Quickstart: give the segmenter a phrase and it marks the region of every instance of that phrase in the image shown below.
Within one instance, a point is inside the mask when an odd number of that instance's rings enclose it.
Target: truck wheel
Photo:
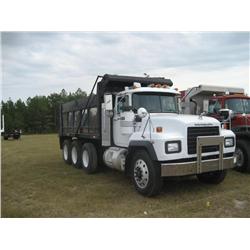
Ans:
[[[65,162],[65,163],[70,164],[72,163],[71,156],[70,151],[71,153],[71,142],[69,140],[65,140],[63,143],[62,150],[62,155]]]
[[[236,170],[243,172],[248,171],[250,171],[250,155],[249,146],[245,140],[239,139],[238,141],[237,139],[236,146],[235,154],[236,158]]]
[[[162,185],[162,181],[160,167],[152,161],[147,152],[145,151],[140,151],[136,152],[132,159],[132,174],[131,172],[133,182],[136,190],[141,194],[148,197],[153,196],[154,196],[160,193]]]
[[[4,135],[4,140],[8,140],[8,135]]]
[[[218,184],[220,183],[225,179],[227,171],[225,170],[221,170],[219,171],[211,172],[199,174],[197,176],[198,180],[203,183],[210,184]]]
[[[73,141],[73,142],[71,146],[71,153],[72,165],[76,168],[82,168],[81,157],[81,148],[78,141],[77,140]]]
[[[83,168],[86,173],[91,174],[97,172],[98,165],[97,162],[97,152],[95,146],[91,143],[86,143],[82,146],[81,155],[81,163]]]
[[[15,134],[13,135],[13,139],[18,140],[19,139],[19,135]]]

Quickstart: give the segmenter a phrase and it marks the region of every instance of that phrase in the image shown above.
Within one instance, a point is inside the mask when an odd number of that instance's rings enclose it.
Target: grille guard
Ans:
[[[197,139],[197,150],[196,148],[197,156],[197,173],[202,173],[202,147],[207,146],[219,146],[219,157],[218,161],[219,163],[218,170],[223,170],[223,155],[224,137],[222,136],[198,136]]]
[[[161,163],[161,176],[180,176],[200,174],[202,173],[234,168],[234,157],[227,157],[223,158],[223,154],[224,138],[223,136],[198,136],[197,139],[197,160],[189,162],[181,163]],[[202,147],[211,145],[219,145],[219,157],[215,159],[206,160],[202,160]]]

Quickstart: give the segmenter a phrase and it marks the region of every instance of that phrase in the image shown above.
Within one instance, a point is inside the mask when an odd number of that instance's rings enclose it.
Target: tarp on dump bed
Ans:
[[[82,110],[86,108],[86,104],[87,104],[88,97],[86,97],[84,98],[75,100],[62,104],[62,112],[68,112]],[[89,102],[88,106],[89,108],[98,106],[97,105],[97,96],[93,95],[95,96],[92,96]]]

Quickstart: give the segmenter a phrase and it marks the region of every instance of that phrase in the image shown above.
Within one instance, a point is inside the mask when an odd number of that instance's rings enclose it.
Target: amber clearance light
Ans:
[[[162,133],[163,132],[163,128],[161,127],[156,127],[156,132],[158,133]]]

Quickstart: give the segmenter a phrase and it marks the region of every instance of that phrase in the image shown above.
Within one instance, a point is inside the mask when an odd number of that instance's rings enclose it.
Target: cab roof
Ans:
[[[140,83],[142,87],[146,87],[150,84],[159,84],[166,85],[170,87],[174,84],[173,83],[170,79],[167,79],[163,77],[148,77],[128,76],[127,76],[106,74],[105,74],[100,82],[98,82],[98,91],[101,96],[106,92],[119,92],[123,91],[126,87],[132,87],[135,82]]]
[[[150,87],[136,87],[138,88],[133,88],[120,92],[120,94],[131,93],[142,93],[146,92],[157,93],[166,93],[178,95],[180,94],[177,90],[170,88],[166,88]]]
[[[214,96],[210,99],[231,99],[235,98],[239,99],[237,98],[244,99],[250,99],[250,97],[243,94],[234,94],[230,95],[222,95]]]

